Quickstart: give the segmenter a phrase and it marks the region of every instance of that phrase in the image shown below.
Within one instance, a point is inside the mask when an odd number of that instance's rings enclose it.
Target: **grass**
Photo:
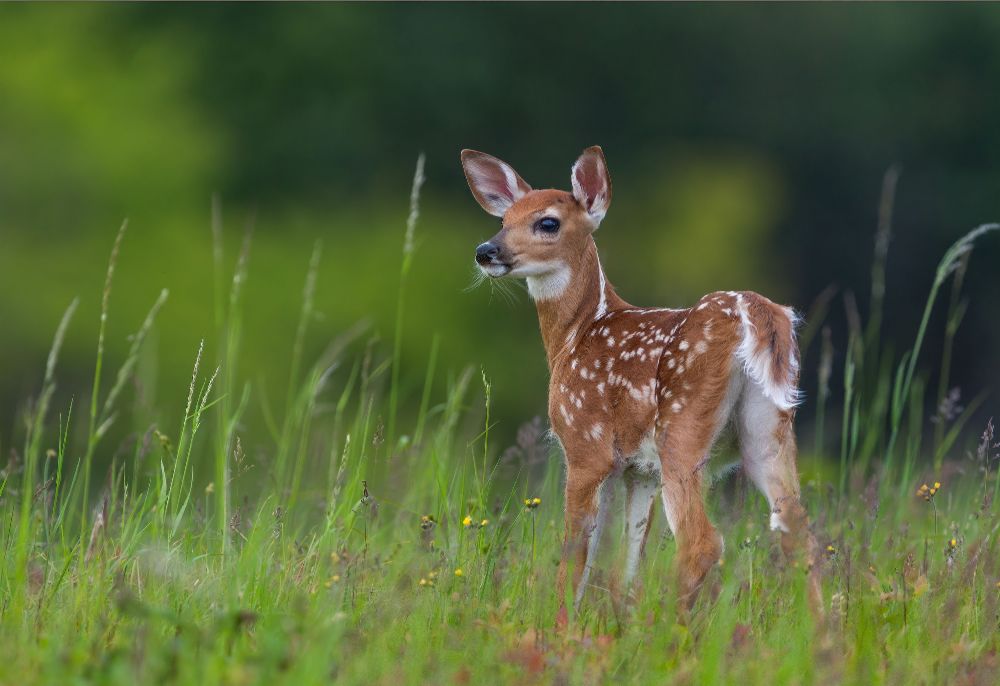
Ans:
[[[657,517],[634,604],[624,608],[611,569],[620,551],[610,551],[580,614],[561,625],[554,590],[561,536],[561,461],[538,423],[526,423],[514,448],[499,452],[490,437],[490,382],[470,369],[449,377],[443,398],[431,393],[440,363],[434,344],[421,388],[404,395],[399,372],[400,324],[388,355],[359,329],[346,332],[311,364],[301,358],[313,315],[319,245],[306,272],[300,322],[289,351],[292,371],[285,394],[253,388],[236,374],[250,231],[230,276],[225,276],[220,213],[213,212],[216,351],[211,363],[203,342],[193,353],[193,372],[176,399],[183,412],[180,425],[143,428],[113,450],[107,436],[129,413],[123,388],[142,371],[141,350],[167,294],[155,301],[106,395],[102,393],[105,329],[121,230],[109,264],[89,407],[51,408],[60,351],[76,302],[58,325],[39,395],[26,412],[23,444],[0,480],[2,629],[0,683],[523,683],[991,683],[1000,665],[1000,566],[997,445],[990,426],[979,441],[964,427],[971,412],[951,413],[932,426],[922,412],[929,379],[919,368],[921,347],[938,291],[954,277],[944,369],[950,364],[951,340],[965,307],[958,294],[974,240],[997,226],[983,226],[955,243],[938,268],[911,350],[898,357],[879,343],[879,322],[853,317],[840,394],[832,393],[830,333],[822,334],[816,447],[802,456],[803,493],[821,545],[825,618],[808,612],[803,570],[783,564],[764,502],[730,466],[720,466],[709,497],[715,519],[729,544],[687,624],[679,623],[670,582],[673,543]],[[871,310],[880,319],[891,210],[880,219]],[[418,166],[405,242],[397,322],[401,321],[422,174]],[[257,405],[268,437],[267,449],[249,455],[243,444],[248,407]],[[814,305],[802,343],[806,355],[823,322],[831,292]],[[836,446],[824,437],[822,421],[842,418]],[[888,177],[882,206],[890,206],[895,177]],[[945,397],[947,370],[934,399]],[[934,432],[929,450],[921,437]]]

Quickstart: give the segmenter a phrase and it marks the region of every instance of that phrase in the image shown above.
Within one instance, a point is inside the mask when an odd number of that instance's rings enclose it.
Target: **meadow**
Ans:
[[[227,261],[218,227],[214,233],[215,290],[203,298],[215,321],[215,341],[191,351],[191,378],[170,380],[182,421],[175,425],[143,424],[142,391],[155,371],[143,351],[168,295],[157,299],[120,360],[106,356],[105,330],[115,293],[119,249],[129,232],[120,230],[109,259],[92,386],[66,406],[55,403],[61,351],[75,303],[58,323],[38,391],[27,404],[0,483],[2,628],[0,683],[343,683],[347,684],[506,683],[925,683],[992,684],[1000,667],[999,446],[992,426],[970,426],[969,419],[993,397],[976,396],[963,407],[949,393],[948,370],[964,308],[962,282],[975,241],[1000,226],[986,224],[956,241],[930,277],[926,308],[904,353],[880,338],[889,219],[883,216],[872,274],[872,295],[866,318],[852,316],[843,374],[833,379],[829,294],[818,298],[807,313],[800,346],[821,356],[814,431],[800,434],[803,495],[822,549],[824,616],[809,613],[803,569],[783,562],[763,498],[747,486],[730,449],[713,456],[709,502],[728,546],[688,621],[679,621],[670,575],[674,547],[661,514],[657,516],[637,590],[626,598],[613,573],[620,546],[612,545],[579,613],[559,622],[555,580],[562,535],[561,457],[540,420],[525,423],[514,446],[497,445],[490,409],[492,389],[506,382],[475,369],[451,370],[432,345],[422,387],[411,389],[400,383],[402,325],[390,341],[367,340],[364,329],[328,332],[315,323],[317,258],[304,268],[298,327],[290,341],[288,387],[261,389],[239,368],[248,248]],[[399,272],[398,322],[402,322],[419,215],[418,170]],[[922,345],[935,303],[947,311],[944,357],[931,362]],[[270,439],[267,450],[247,451],[242,440],[252,408]],[[306,359],[310,339],[334,340],[316,359]]]

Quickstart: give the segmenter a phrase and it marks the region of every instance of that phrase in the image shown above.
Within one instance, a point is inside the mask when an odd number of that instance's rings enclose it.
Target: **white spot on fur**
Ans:
[[[653,381],[647,383],[640,387],[636,387],[626,380],[630,396],[636,400],[645,403],[652,404],[654,401],[655,390],[654,389],[655,385]]]
[[[567,427],[571,427],[573,423],[573,416],[566,408],[564,404],[560,404],[560,411],[562,415],[564,421]]]
[[[595,440],[599,440],[603,434],[603,426],[599,423],[597,423],[591,428],[590,433],[591,437]]]

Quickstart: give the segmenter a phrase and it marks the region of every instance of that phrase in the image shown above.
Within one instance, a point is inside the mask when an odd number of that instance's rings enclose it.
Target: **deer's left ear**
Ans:
[[[593,146],[585,149],[572,168],[572,184],[574,196],[586,210],[597,226],[601,223],[610,205],[612,192],[611,183],[604,155],[600,146]]]

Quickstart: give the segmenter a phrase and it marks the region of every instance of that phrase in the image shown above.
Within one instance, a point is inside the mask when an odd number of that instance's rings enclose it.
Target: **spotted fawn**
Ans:
[[[676,543],[676,576],[681,609],[688,610],[711,567],[721,560],[724,542],[706,514],[703,492],[704,471],[713,443],[730,420],[736,425],[745,472],[771,504],[770,527],[779,531],[785,555],[804,555],[814,607],[819,600],[815,544],[800,497],[793,420],[799,397],[795,312],[753,292],[714,292],[685,309],[636,307],[621,299],[604,274],[593,236],[609,208],[613,189],[601,147],[587,148],[571,168],[572,191],[532,189],[507,163],[485,153],[464,149],[460,157],[472,194],[487,213],[502,218],[502,230],[476,248],[476,264],[491,278],[522,277],[536,306],[550,374],[548,409],[551,426],[566,455],[565,540],[558,579],[561,598],[571,566],[576,606],[582,600],[611,505],[613,477],[621,477],[625,485],[626,588],[633,583],[645,545],[658,493]]]

